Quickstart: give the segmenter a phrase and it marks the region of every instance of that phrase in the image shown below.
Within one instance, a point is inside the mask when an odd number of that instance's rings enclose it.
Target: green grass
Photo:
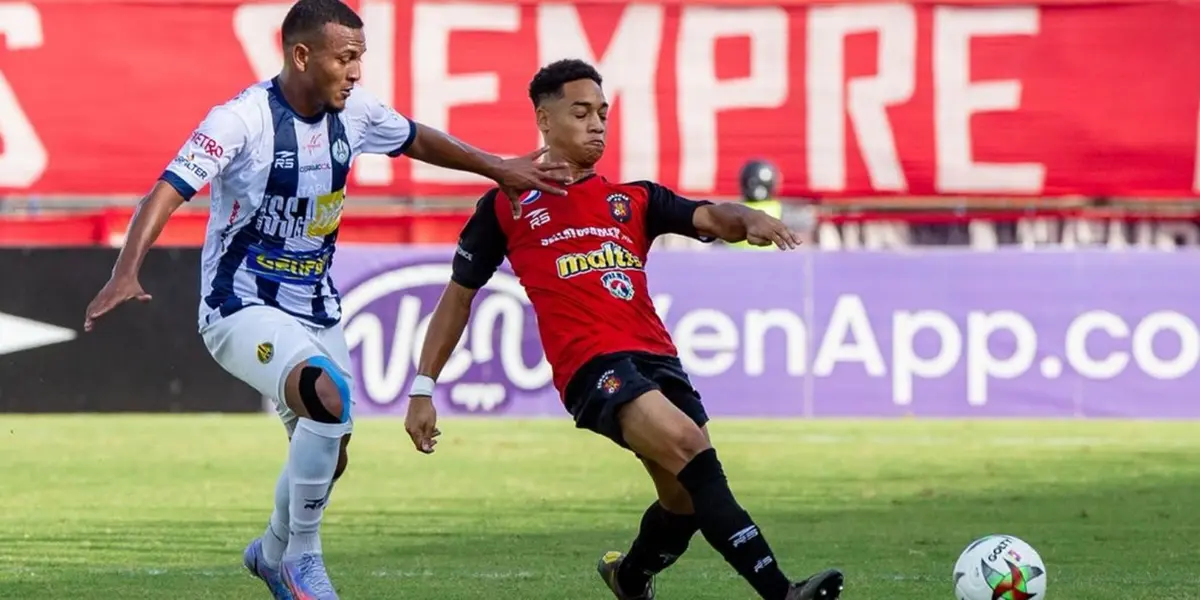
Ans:
[[[832,564],[845,568],[848,600],[950,599],[950,571],[957,553],[976,536],[997,531],[1021,536],[1038,548],[1049,565],[1049,600],[1194,600],[1200,441],[1191,423],[1063,422],[931,422],[906,420],[852,423],[841,421],[723,421],[712,424],[713,435],[738,498],[758,521],[787,571],[797,577]],[[345,599],[605,599],[592,565],[605,549],[625,549],[654,490],[634,459],[607,441],[576,430],[566,421],[445,421],[437,455],[414,453],[398,420],[358,422],[347,476],[335,491],[324,529],[327,562]],[[280,425],[267,416],[43,417],[0,415],[0,599],[265,599],[267,590],[240,569],[241,549],[263,528],[286,447]],[[698,535],[683,560],[659,579],[660,598],[679,600],[752,598],[748,589]]]

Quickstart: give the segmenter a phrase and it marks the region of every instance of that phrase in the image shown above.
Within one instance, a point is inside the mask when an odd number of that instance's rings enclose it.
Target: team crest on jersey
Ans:
[[[614,220],[620,223],[626,223],[630,220],[632,213],[631,200],[627,195],[619,193],[610,194],[606,199],[609,207],[610,213]]]
[[[597,389],[609,395],[613,395],[620,390],[622,383],[620,379],[615,375],[615,370],[608,370],[602,375],[597,384]]]
[[[625,273],[618,271],[612,271],[604,274],[601,278],[601,283],[610,294],[615,297],[622,300],[629,301],[634,297],[635,293],[633,282]]]
[[[525,195],[520,201],[520,205],[528,205],[533,203],[537,201],[542,195],[541,191],[537,190],[532,190]]]
[[[346,164],[350,157],[350,150],[348,144],[343,139],[337,139],[332,146],[332,154],[334,159],[340,164]]]
[[[274,353],[274,347],[272,343],[268,342],[259,343],[256,349],[256,356],[258,361],[263,364],[268,364],[273,359]]]

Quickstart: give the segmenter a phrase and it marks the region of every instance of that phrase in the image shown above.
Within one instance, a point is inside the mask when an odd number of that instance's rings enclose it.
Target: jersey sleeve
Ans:
[[[703,242],[711,242],[716,238],[700,235],[693,222],[694,213],[699,207],[713,203],[706,200],[693,200],[680,196],[668,188],[653,182],[640,181],[635,183],[648,190],[648,204],[646,218],[647,235],[650,242],[662,234],[675,234],[699,240]]]
[[[491,190],[477,202],[476,209],[462,230],[453,260],[452,281],[469,289],[478,289],[487,283],[502,263],[507,251],[507,239],[497,217],[495,205],[497,190]]]
[[[417,126],[413,121],[382,101],[362,90],[356,89],[354,94],[362,94],[366,121],[366,125],[362,139],[361,152],[369,154],[385,154],[392,157],[398,157],[406,152],[416,138]]]
[[[245,146],[249,135],[248,127],[242,117],[228,106],[218,106],[211,111],[192,134],[160,177],[179,192],[185,200],[189,200],[224,169]]]

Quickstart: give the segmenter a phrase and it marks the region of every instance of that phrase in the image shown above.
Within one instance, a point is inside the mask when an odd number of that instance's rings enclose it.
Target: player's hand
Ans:
[[[437,438],[441,433],[436,426],[437,414],[432,402],[432,398],[428,396],[410,396],[405,421],[405,428],[417,450],[426,454],[432,454],[437,443]]]
[[[799,236],[781,221],[761,211],[756,210],[745,218],[746,234],[747,243],[757,246],[767,246],[773,244],[784,250],[794,249],[801,244]]]
[[[136,300],[143,303],[151,301],[152,296],[146,293],[135,277],[118,277],[114,276],[106,284],[88,306],[86,310],[84,329],[86,333],[92,331],[95,321],[121,304],[130,300]]]
[[[503,160],[497,169],[493,178],[497,183],[499,188],[510,201],[513,218],[519,218],[521,214],[520,198],[523,193],[532,190],[558,195],[565,195],[566,191],[552,184],[555,183],[568,184],[572,182],[567,164],[562,162],[539,162],[548,151],[549,147],[543,147],[538,150],[517,158]]]

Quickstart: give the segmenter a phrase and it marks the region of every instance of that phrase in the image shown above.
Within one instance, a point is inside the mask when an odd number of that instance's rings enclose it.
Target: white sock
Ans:
[[[320,423],[301,417],[291,441],[287,468],[290,487],[289,516],[290,535],[284,557],[292,557],[308,553],[321,553],[319,527],[336,468],[341,438],[345,430],[345,425]]]
[[[262,542],[264,561],[271,569],[278,569],[289,539],[289,510],[290,488],[287,465],[285,465],[278,479],[274,497],[275,505],[268,525],[262,537]]]

